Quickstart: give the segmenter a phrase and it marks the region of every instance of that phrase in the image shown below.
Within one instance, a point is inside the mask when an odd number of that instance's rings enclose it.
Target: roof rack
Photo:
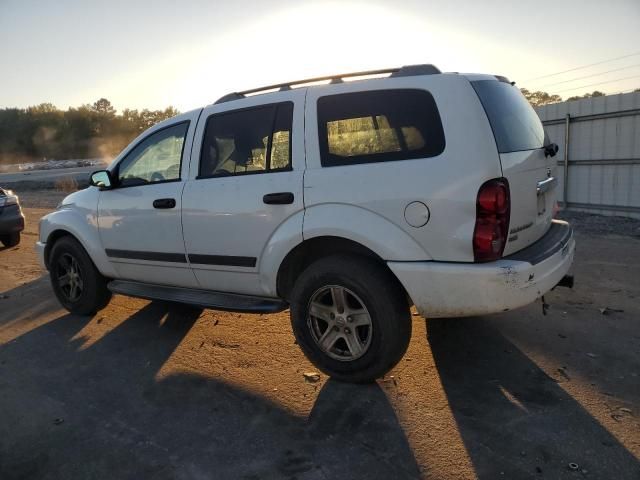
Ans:
[[[293,86],[329,80],[331,84],[340,83],[346,78],[386,74],[390,74],[390,77],[398,77],[424,75],[439,74],[442,72],[432,64],[422,64],[420,65],[411,65],[394,68],[364,71],[317,77],[271,85],[227,94],[217,100],[215,104],[246,98],[247,95],[274,90],[284,91],[290,90]]]

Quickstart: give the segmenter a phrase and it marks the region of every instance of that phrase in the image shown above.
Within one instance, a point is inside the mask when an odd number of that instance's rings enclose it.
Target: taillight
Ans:
[[[508,234],[510,211],[510,195],[508,181],[504,178],[490,180],[484,183],[478,191],[476,207],[476,220],[473,238],[473,244],[474,258],[476,262],[494,261],[502,257]]]

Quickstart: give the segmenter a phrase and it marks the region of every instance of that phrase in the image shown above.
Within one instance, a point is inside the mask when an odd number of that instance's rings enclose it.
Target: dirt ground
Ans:
[[[414,315],[413,337],[406,356],[388,377],[368,386],[341,384],[322,376],[318,382],[308,382],[302,374],[315,371],[295,345],[287,314],[249,315],[196,310],[116,296],[108,308],[91,318],[69,315],[56,303],[46,277],[37,265],[33,247],[37,234],[37,221],[48,209],[26,208],[27,228],[19,247],[0,251],[0,479],[15,479],[385,479],[406,478],[451,479],[482,478],[640,479],[640,238],[633,229],[622,236],[581,227],[582,216],[577,219],[576,285],[574,290],[558,289],[545,296],[552,309],[543,317],[540,303],[499,315],[465,319],[427,320]]]

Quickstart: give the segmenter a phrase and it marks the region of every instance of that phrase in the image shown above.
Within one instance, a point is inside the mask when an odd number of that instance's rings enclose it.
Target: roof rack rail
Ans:
[[[437,74],[443,73],[438,68],[430,64],[423,64],[419,65],[412,65],[393,68],[364,71],[325,76],[316,77],[266,86],[227,94],[217,100],[214,104],[217,104],[244,98],[248,95],[271,90],[278,90],[283,91],[290,90],[293,86],[329,80],[332,84],[340,83],[346,78],[386,74],[390,74],[391,77],[400,77]]]

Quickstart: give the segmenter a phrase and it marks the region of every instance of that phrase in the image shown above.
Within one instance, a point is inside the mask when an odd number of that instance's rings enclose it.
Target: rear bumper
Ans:
[[[568,271],[573,262],[575,246],[572,229],[566,222],[554,221],[552,227],[544,237],[527,249],[495,262],[479,264],[469,263],[425,262],[388,262],[389,266],[406,289],[421,315],[431,318],[442,317],[458,317],[488,314],[511,310],[531,303],[556,286]]]
[[[0,235],[21,232],[24,228],[24,217],[18,205],[11,205],[0,208]]]

